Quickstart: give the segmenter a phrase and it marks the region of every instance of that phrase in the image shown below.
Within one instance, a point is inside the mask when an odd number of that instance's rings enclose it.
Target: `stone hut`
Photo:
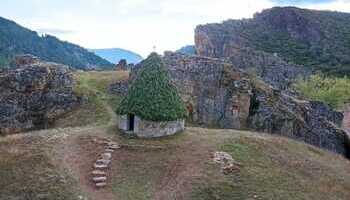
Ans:
[[[135,135],[139,137],[150,138],[172,135],[185,129],[185,119],[187,116],[187,110],[178,93],[175,86],[171,82],[168,73],[160,56],[153,52],[149,57],[140,64],[140,69],[135,80],[131,84],[127,95],[122,101],[120,106],[117,110],[118,116],[119,114],[118,125],[119,129],[126,133]]]

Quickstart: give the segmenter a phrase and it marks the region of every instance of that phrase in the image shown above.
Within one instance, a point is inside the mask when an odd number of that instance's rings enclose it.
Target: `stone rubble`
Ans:
[[[233,159],[231,155],[225,152],[215,152],[213,157],[213,161],[221,165],[221,169],[224,174],[229,174],[233,173],[241,171],[240,170],[241,164],[237,162]]]

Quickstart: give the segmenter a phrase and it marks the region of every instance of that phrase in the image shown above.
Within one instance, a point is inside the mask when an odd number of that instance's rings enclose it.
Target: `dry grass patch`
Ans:
[[[28,137],[30,136],[19,139],[6,141],[0,141],[0,200],[45,200],[49,199],[62,200],[77,200],[79,195],[77,184],[64,170],[59,168],[51,159],[48,153],[48,147],[46,142],[42,141],[40,137]]]

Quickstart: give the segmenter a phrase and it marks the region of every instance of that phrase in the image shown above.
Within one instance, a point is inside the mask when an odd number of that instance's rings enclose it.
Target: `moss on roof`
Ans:
[[[171,121],[179,119],[183,119],[187,117],[187,111],[183,102],[177,92],[175,86],[171,83],[169,75],[160,56],[153,52],[148,58],[141,63],[141,67],[136,79],[133,82],[126,97],[122,100],[121,104],[117,110],[117,113],[121,115],[129,114],[133,114],[140,117],[145,120],[154,121]]]

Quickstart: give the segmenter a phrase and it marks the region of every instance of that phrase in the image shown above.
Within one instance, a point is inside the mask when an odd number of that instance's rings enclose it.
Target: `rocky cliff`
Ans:
[[[247,127],[246,123],[249,112],[251,93],[251,85],[250,81],[244,73],[238,69],[227,63],[218,59],[180,54],[168,52],[163,59],[169,70],[173,82],[176,86],[186,104],[189,111],[190,120],[201,125],[213,126],[225,128],[230,128],[243,129]]]
[[[0,134],[9,134],[32,129],[44,128],[48,126],[57,118],[79,105],[80,99],[73,92],[73,79],[72,74],[67,66],[54,63],[50,63],[41,61],[37,58],[27,55],[17,57],[12,64],[13,68],[1,71],[0,74]]]
[[[296,75],[304,73],[298,66],[308,70],[320,70],[324,72],[340,74],[349,74],[350,70],[350,13],[345,13],[309,10],[290,7],[276,7],[256,14],[253,19],[235,20],[228,20],[222,23],[201,25],[196,28],[195,35],[196,50],[199,55],[204,56],[222,58],[227,58],[231,61],[238,67],[250,67],[257,68],[266,82],[275,83],[264,75],[277,71],[279,77],[294,78]],[[286,67],[289,71],[284,71]]]
[[[190,114],[190,121],[201,126],[240,129],[249,129],[286,136],[292,138],[345,155],[347,154],[348,148],[346,142],[349,141],[345,132],[339,128],[343,117],[342,113],[336,112],[327,106],[320,102],[312,102],[301,100],[286,93],[266,83],[257,77],[253,77],[244,71],[223,60],[213,58],[197,56],[192,56],[176,53],[166,52],[163,59],[167,66],[174,84],[178,89],[184,101]],[[138,68],[137,67],[132,70],[131,81],[137,74]]]

